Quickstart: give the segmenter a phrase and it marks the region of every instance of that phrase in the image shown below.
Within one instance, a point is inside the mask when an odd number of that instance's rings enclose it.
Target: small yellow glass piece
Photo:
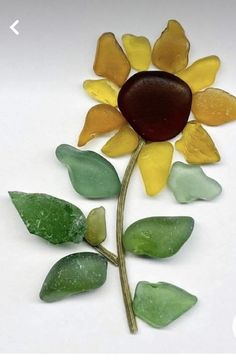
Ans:
[[[160,192],[164,187],[166,185],[169,173],[172,160],[173,152],[173,147],[171,143],[167,142],[155,142],[144,145],[139,155],[138,160],[138,164],[142,177],[145,186],[146,192],[149,196],[153,196]]]
[[[137,147],[138,146],[139,138],[137,134],[133,129],[128,126],[124,126],[103,146],[102,151],[103,153],[110,157],[117,157],[132,153]]]
[[[175,143],[176,149],[181,152],[184,156],[187,162],[193,164],[205,164],[218,162],[220,160],[220,156],[218,151],[213,141],[207,132],[200,124],[195,121],[189,121],[183,131],[182,138]]]
[[[115,108],[110,105],[104,104],[98,104],[91,108],[87,113],[84,126],[80,134],[78,142],[78,146],[82,146],[95,137],[101,134],[103,134],[119,128],[126,124],[126,121],[120,112]]]
[[[106,79],[100,79],[98,80],[85,80],[83,84],[83,86],[88,95],[95,99],[96,100],[102,103],[109,104],[115,107],[117,106],[117,100],[119,89],[117,85]]]
[[[202,58],[196,61],[190,66],[186,69],[176,74],[180,78],[186,82],[190,87],[193,93],[201,90],[213,84],[215,80],[215,78],[220,66],[220,60],[217,56],[213,55],[206,57]]]
[[[131,69],[130,64],[125,54],[116,39],[113,33],[104,33],[98,40],[96,53],[95,60],[93,68],[96,74],[103,77],[107,78],[116,84],[121,87],[123,85],[127,78]]]
[[[138,71],[144,71],[148,69],[150,65],[151,61],[151,46],[149,40],[145,37],[141,36],[137,36],[130,34],[123,34],[122,39],[123,45],[126,51],[127,56],[132,67],[133,68]]]
[[[186,38],[184,30],[180,24],[175,20],[169,20],[166,28],[161,35],[154,45],[152,53],[152,61],[155,66],[160,69],[173,73],[179,72],[187,66],[188,62],[188,56],[190,44],[187,38]]]
[[[215,88],[209,88],[204,91],[194,94],[192,104],[192,111],[198,122],[208,125],[215,126],[223,124],[236,119],[236,97],[228,93],[223,90]]]

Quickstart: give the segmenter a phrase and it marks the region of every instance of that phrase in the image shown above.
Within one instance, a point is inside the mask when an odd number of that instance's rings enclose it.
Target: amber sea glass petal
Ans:
[[[133,68],[138,71],[143,71],[148,69],[150,65],[151,61],[151,46],[149,41],[146,37],[142,36],[137,36],[130,34],[125,34],[122,36],[122,40],[127,56],[132,67]]]
[[[209,88],[202,92],[194,94],[192,105],[192,111],[197,120],[198,121],[207,125],[213,126],[220,125],[225,123],[236,119],[236,97],[220,89],[213,88]]]
[[[220,161],[220,156],[218,151],[213,141],[205,129],[198,123],[194,121],[190,121],[186,126],[183,132],[182,138],[175,143],[176,149],[181,152],[182,152],[187,162],[193,164],[201,164],[214,163]]]
[[[107,78],[112,81],[119,86],[122,86],[126,80],[129,74],[130,70],[130,64],[125,54],[120,46],[117,41],[113,33],[105,33],[101,35],[98,41],[94,65],[93,67],[96,74],[103,77]]]
[[[188,85],[180,79],[174,75],[166,72],[156,71],[146,71],[137,73],[128,79],[121,89],[118,96],[118,106],[125,118],[140,136],[146,140],[155,141],[162,141],[170,139],[174,137],[182,131],[186,124],[188,119],[191,107],[192,95],[191,91]]]
[[[98,104],[91,108],[88,112],[86,117],[84,126],[81,132],[79,137],[78,146],[82,146],[95,137],[101,134],[103,134],[119,128],[125,124],[127,124],[126,121],[120,112],[115,108],[110,105],[104,104]]]
[[[187,83],[190,87],[193,93],[194,93],[207,87],[210,86],[214,83],[216,75],[219,69],[220,65],[220,60],[218,57],[213,55],[213,56],[204,57],[196,61],[190,66],[186,69],[176,74],[179,77]]]
[[[180,71],[186,67],[188,63],[188,56],[190,44],[187,38],[186,38],[184,30],[180,24],[175,20],[169,20],[168,25],[154,45],[152,53],[152,61],[154,65],[158,68],[172,73],[176,73]]]

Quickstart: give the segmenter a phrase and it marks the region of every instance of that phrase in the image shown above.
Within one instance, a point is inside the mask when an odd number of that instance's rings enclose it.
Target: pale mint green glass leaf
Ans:
[[[59,260],[50,270],[42,286],[40,293],[40,298],[46,302],[54,302],[73,295],[93,290],[100,287],[105,283],[107,274],[107,262],[105,258],[95,253],[87,252],[82,252],[80,253],[75,253],[67,256]]]
[[[128,251],[141,256],[147,256],[157,258],[162,258],[169,257],[175,254],[187,240],[191,234],[194,226],[194,222],[193,218],[185,216],[178,217],[150,217],[139,220],[129,226],[124,234],[123,241],[124,248]]]
[[[197,297],[180,288],[168,283],[163,282],[151,283],[144,281],[140,281],[137,285],[133,302],[133,307],[135,315],[150,325],[156,328],[161,328],[166,326],[186,312],[197,302]]]
[[[215,198],[222,192],[222,188],[218,182],[211,178],[206,175],[200,166],[196,165],[191,165],[183,163],[179,161],[173,164],[168,180],[168,186],[173,193],[176,199],[180,203],[189,203],[199,199],[202,200],[207,200],[209,201]]]
[[[60,161],[67,167],[72,185],[77,192],[84,197],[93,199],[117,197],[120,191],[120,181],[116,171],[112,164],[103,157],[92,151],[82,151],[69,145],[63,144],[56,148],[56,155],[59,161]]]
[[[8,192],[19,214],[30,233],[37,235],[47,240],[51,243],[56,244],[70,242],[78,243],[82,241],[86,230],[86,218],[80,209],[68,202],[46,194],[17,192]]]

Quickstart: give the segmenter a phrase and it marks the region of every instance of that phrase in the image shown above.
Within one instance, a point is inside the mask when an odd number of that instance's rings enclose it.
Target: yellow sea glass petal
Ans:
[[[103,134],[119,128],[126,124],[126,121],[120,112],[115,108],[110,105],[104,104],[98,104],[91,108],[87,113],[84,126],[81,132],[79,137],[78,146],[82,146],[95,137],[101,134]]]
[[[160,69],[173,73],[179,72],[187,66],[188,62],[188,56],[190,44],[187,38],[186,38],[184,30],[180,24],[175,20],[169,20],[166,29],[162,33],[160,37],[154,45],[152,53],[152,61],[155,66]]]
[[[155,142],[144,145],[139,155],[138,160],[138,165],[140,170],[147,194],[153,196],[160,192],[163,188],[166,185],[169,173],[172,160],[173,152],[173,147],[171,143],[167,142]]]
[[[220,160],[220,156],[218,151],[213,141],[207,132],[200,124],[195,121],[189,121],[183,131],[182,138],[175,143],[176,149],[181,152],[184,156],[187,162],[193,164],[205,164],[218,162]]]
[[[121,87],[126,80],[129,74],[131,68],[128,60],[125,54],[120,46],[117,41],[113,33],[105,33],[101,35],[98,41],[94,65],[93,67],[96,74],[103,77],[107,78],[116,84]]]
[[[102,103],[109,104],[115,107],[117,106],[117,100],[119,89],[116,84],[106,79],[97,80],[88,80],[84,81],[83,86],[85,90],[88,94],[89,95],[96,100]]]
[[[130,34],[123,34],[122,39],[123,45],[126,51],[127,56],[132,67],[133,68],[138,71],[144,71],[148,69],[150,65],[151,61],[151,46],[149,40],[145,37],[141,36],[137,36]]]
[[[192,104],[192,111],[198,122],[204,123],[204,124],[212,126],[220,125],[225,123],[236,119],[236,97],[220,89],[214,88],[209,88],[204,91],[194,94]]]
[[[196,61],[190,66],[186,69],[176,74],[179,77],[187,83],[190,87],[193,93],[203,89],[213,84],[215,80],[215,78],[220,66],[220,59],[216,56],[212,55],[207,57],[202,58]]]
[[[103,146],[102,151],[105,154],[110,157],[117,157],[132,153],[137,147],[138,146],[139,138],[137,134],[133,129],[128,126],[124,126]]]

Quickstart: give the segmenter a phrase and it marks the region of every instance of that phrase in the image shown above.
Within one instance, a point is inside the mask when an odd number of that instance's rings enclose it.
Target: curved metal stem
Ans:
[[[124,210],[127,191],[130,179],[135,165],[139,154],[145,142],[143,139],[140,139],[139,144],[137,148],[132,155],[129,162],[125,172],[121,186],[120,194],[118,199],[117,210],[116,232],[117,242],[117,251],[119,262],[119,266],[120,280],[122,289],[123,297],[129,328],[131,333],[136,333],[138,329],[135,316],[133,311],[132,304],[132,298],[129,286],[125,260],[125,252],[123,246],[122,240],[123,236],[123,228]]]

